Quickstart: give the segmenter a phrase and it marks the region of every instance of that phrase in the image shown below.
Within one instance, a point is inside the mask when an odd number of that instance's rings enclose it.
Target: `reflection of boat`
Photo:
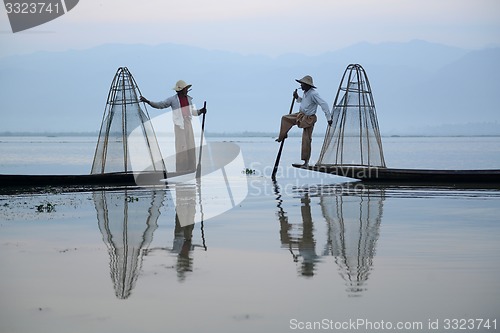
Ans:
[[[402,169],[378,167],[351,166],[341,165],[325,165],[305,166],[294,164],[293,166],[299,168],[342,176],[361,180],[365,182],[382,182],[431,183],[500,183],[500,169],[482,170],[442,170],[420,169]]]
[[[317,164],[313,166],[292,165],[299,168],[357,179],[366,182],[409,183],[494,183],[500,184],[500,169],[486,170],[443,170],[421,169],[405,169],[387,168],[384,157],[380,132],[371,87],[365,71],[359,64],[350,64],[345,71],[338,89],[333,106],[332,125],[327,128],[321,152]]]

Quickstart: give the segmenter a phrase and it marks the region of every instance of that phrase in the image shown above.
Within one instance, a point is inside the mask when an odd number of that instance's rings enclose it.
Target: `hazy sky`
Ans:
[[[153,0],[81,0],[76,7],[65,15],[52,21],[24,32],[12,33],[4,6],[0,14],[0,56],[45,50],[83,49],[106,43],[134,43],[157,44],[169,42],[238,52],[246,54],[258,54],[277,55],[289,52],[296,52],[312,55],[345,47],[363,41],[375,43],[389,41],[403,42],[417,39],[474,49],[489,46],[500,46],[500,0],[296,0],[201,0],[179,1]]]

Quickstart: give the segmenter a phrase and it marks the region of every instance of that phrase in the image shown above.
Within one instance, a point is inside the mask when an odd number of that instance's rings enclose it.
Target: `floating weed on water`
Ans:
[[[74,249],[66,248],[68,249],[59,250],[59,253],[66,253],[72,251],[77,251],[77,248],[72,248]]]
[[[35,209],[36,207],[37,212],[42,213],[50,213],[55,211],[55,205],[54,205],[50,203],[44,203],[46,204],[41,204],[36,206]]]
[[[242,172],[243,174],[250,175],[255,175],[256,173],[255,169],[245,168]]]
[[[127,196],[125,200],[127,201],[125,202],[130,202],[139,201],[139,198],[131,196]]]

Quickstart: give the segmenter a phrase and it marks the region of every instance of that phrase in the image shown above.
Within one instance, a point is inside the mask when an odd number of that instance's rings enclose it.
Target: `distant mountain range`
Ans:
[[[273,58],[261,55],[246,55],[173,44],[163,44],[158,46],[109,44],[85,50],[58,52],[42,52],[0,59],[0,132],[32,131],[37,132],[91,132],[99,129],[109,88],[116,70],[121,66],[127,66],[138,83],[143,95],[152,100],[159,101],[173,94],[171,88],[179,78],[193,84],[191,95],[199,106],[206,100],[208,111],[206,125],[207,130],[220,133],[253,132],[277,132],[281,115],[288,112],[293,90],[299,86],[294,80],[308,74],[312,75],[319,92],[331,106],[343,73],[349,63],[359,63],[365,68],[372,86],[382,135],[425,134],[434,135],[439,133],[485,135],[500,135],[500,47],[473,51],[416,40],[406,43],[357,44],[344,49],[315,56],[288,54]],[[322,111],[315,132],[324,132],[325,123]],[[147,108],[151,117],[158,115],[159,111]]]

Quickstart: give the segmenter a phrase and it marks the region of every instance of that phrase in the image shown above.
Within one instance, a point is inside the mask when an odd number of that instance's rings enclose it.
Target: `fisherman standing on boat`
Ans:
[[[296,101],[301,104],[299,112],[282,116],[281,121],[281,126],[279,135],[276,141],[281,143],[287,136],[288,131],[295,125],[303,129],[302,139],[301,158],[304,162],[304,166],[308,165],[311,154],[311,150],[312,136],[314,125],[317,121],[316,112],[318,105],[321,107],[327,119],[329,126],[332,124],[331,115],[328,104],[323,100],[315,89],[312,77],[307,75],[300,79],[296,79],[304,92],[303,97],[299,97],[296,90],[294,91],[293,95]]]
[[[198,110],[192,105],[192,97],[187,94],[192,85],[187,83],[183,80],[179,80],[172,89],[176,91],[176,94],[160,102],[153,102],[140,95],[140,101],[149,104],[152,108],[161,109],[171,107],[173,112],[173,116],[175,140],[176,162],[176,171],[194,171],[196,168],[196,161],[194,137],[191,120],[193,115],[198,116],[207,112],[205,107]]]

